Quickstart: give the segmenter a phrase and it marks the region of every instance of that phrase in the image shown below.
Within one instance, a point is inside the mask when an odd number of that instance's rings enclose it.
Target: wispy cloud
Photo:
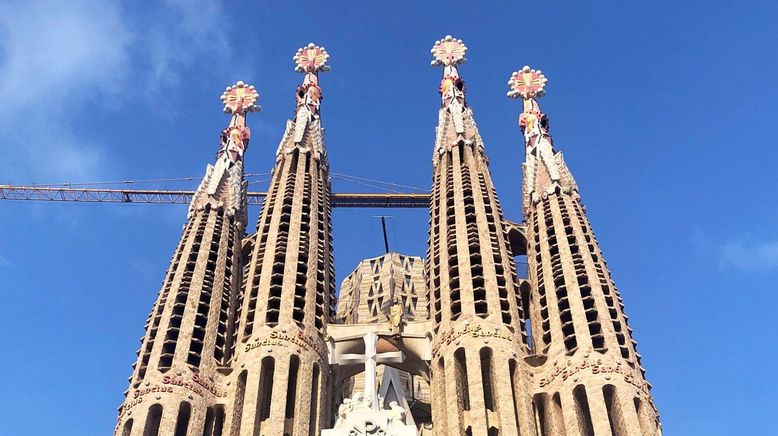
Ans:
[[[146,60],[149,64],[148,86],[152,92],[166,86],[175,86],[181,77],[182,71],[191,66],[198,57],[205,57],[213,61],[210,65],[218,65],[230,56],[230,49],[227,35],[224,26],[227,21],[224,16],[224,11],[220,2],[209,0],[166,0],[167,13],[157,15],[155,25],[145,30],[143,36]]]
[[[85,138],[77,138],[75,130],[69,127],[69,113],[95,101],[101,95],[114,92],[118,87],[110,86],[123,76],[128,64],[126,49],[133,38],[122,22],[117,4],[102,3],[42,1],[42,2],[12,2],[0,5],[0,98],[4,102],[0,111],[0,130],[4,138],[0,145],[4,157],[2,165],[3,174],[9,177],[24,175],[35,178],[45,174],[53,178],[70,177],[97,169],[100,149]]]
[[[737,270],[745,272],[762,271],[768,271],[778,269],[778,240],[772,240],[760,241],[747,238],[736,240],[731,240],[723,244],[720,249],[720,259],[722,266],[733,268]]]
[[[103,144],[80,129],[74,119],[86,109],[110,111],[138,98],[150,100],[162,92],[169,96],[182,85],[180,79],[195,62],[204,59],[222,60],[230,56],[230,44],[224,25],[226,21],[221,3],[209,0],[166,0],[148,11],[127,11],[132,2],[73,0],[65,2],[54,0],[28,2],[11,0],[0,4],[0,105],[0,152],[3,156],[0,165],[1,183],[8,181],[54,181],[95,178],[109,174],[112,165]]]

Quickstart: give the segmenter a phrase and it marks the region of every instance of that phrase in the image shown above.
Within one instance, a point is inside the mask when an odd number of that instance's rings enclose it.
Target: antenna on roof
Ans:
[[[386,219],[391,219],[394,217],[390,216],[375,216],[372,218],[376,218],[380,219],[381,224],[382,228],[384,244],[385,249],[385,253],[389,254],[389,246],[386,225]]]

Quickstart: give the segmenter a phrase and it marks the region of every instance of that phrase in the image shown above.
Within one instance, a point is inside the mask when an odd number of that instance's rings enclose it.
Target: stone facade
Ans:
[[[424,321],[428,319],[428,304],[423,259],[415,256],[407,256],[392,252],[380,257],[363,260],[352,273],[343,280],[340,289],[337,307],[336,321],[345,324],[370,324],[386,322],[390,316],[390,309],[394,301],[401,306],[405,320],[416,321]],[[431,429],[430,390],[429,383],[422,377],[416,376],[405,371],[397,370],[398,380],[406,401],[411,404],[410,411],[413,423],[421,430],[426,427]],[[358,374],[346,380],[336,395],[342,398],[352,398],[364,389],[364,374]],[[383,381],[387,367],[380,365],[377,369],[377,379]],[[383,390],[380,382],[377,390]],[[386,403],[392,400],[387,398]]]
[[[296,108],[278,147],[272,179],[254,234],[246,235],[246,184],[243,179],[243,156],[250,138],[245,113],[258,110],[256,90],[241,82],[227,89],[221,99],[232,119],[222,134],[221,149],[195,193],[180,240],[149,318],[114,432],[115,436],[428,435],[616,436],[661,435],[661,426],[624,308],[587,217],[576,182],[550,136],[547,119],[537,101],[545,93],[546,77],[527,66],[511,75],[509,96],[523,100],[519,122],[525,145],[522,194],[524,223],[518,225],[505,218],[491,177],[488,158],[458,70],[467,50],[463,42],[448,36],[433,46],[433,65],[442,66],[441,101],[432,162],[429,241],[426,259],[393,253],[362,261],[342,283],[336,311],[333,261],[329,169],[320,116],[319,72],[328,71],[326,50],[311,43],[295,54],[296,69],[305,75],[296,93]],[[527,256],[527,277],[517,275],[515,258]]]

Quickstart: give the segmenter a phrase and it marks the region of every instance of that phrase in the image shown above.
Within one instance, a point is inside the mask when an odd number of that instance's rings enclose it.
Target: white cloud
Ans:
[[[125,69],[127,62],[126,49],[131,40],[130,34],[123,25],[117,5],[107,2],[95,2],[91,4],[75,1],[62,2],[54,1],[3,4],[0,8],[0,27],[2,31],[2,61],[0,72],[0,97],[15,110],[27,108],[35,110],[75,93],[80,93],[87,88],[92,88],[97,92],[87,93],[88,98],[94,98],[96,94],[110,90],[110,85]]]
[[[0,183],[17,182],[77,181],[109,176],[111,166],[105,144],[98,143],[99,139],[79,132],[72,115],[87,110],[113,110],[140,96],[148,103],[164,92],[168,104],[183,104],[184,100],[170,102],[171,91],[183,87],[180,79],[195,62],[204,59],[221,61],[231,56],[228,36],[224,29],[225,19],[221,3],[209,0],[168,0],[145,11],[127,11],[134,4],[114,1],[67,0],[47,0],[29,2],[12,0],[0,3],[0,107],[0,152],[4,156],[0,163]],[[223,65],[223,62],[210,62],[209,65]],[[159,110],[170,112],[168,107]]]
[[[746,239],[727,241],[720,249],[720,259],[723,266],[734,268],[740,271],[748,272],[757,271],[766,271],[773,270],[778,268],[778,240],[770,241],[759,241]]]
[[[178,82],[184,69],[190,66],[198,56],[205,56],[217,62],[211,62],[212,66],[218,65],[228,57],[230,53],[227,35],[224,30],[225,19],[221,3],[209,0],[165,0],[165,4],[168,8],[168,13],[160,17],[156,27],[146,30],[143,37],[150,67],[149,85],[152,91],[157,91],[160,87],[173,85]]]
[[[5,139],[0,145],[3,154],[2,167],[4,176],[16,178],[38,178],[46,176],[54,179],[75,177],[79,174],[96,171],[100,149],[88,141],[76,137],[68,122],[68,113],[86,104],[93,104],[99,96],[117,93],[116,81],[121,78],[128,64],[126,49],[132,38],[122,22],[117,4],[101,3],[44,1],[40,2],[11,2],[0,5],[0,98],[3,102],[0,112],[0,130]]]

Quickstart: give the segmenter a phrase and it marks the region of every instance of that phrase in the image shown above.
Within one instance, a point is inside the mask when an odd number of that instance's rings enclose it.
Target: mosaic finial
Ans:
[[[245,84],[243,81],[238,81],[236,84],[226,88],[225,92],[221,95],[221,100],[224,105],[224,112],[228,113],[237,114],[248,112],[254,112],[258,111],[262,108],[256,103],[259,98],[259,95],[254,86]]]
[[[508,84],[510,90],[507,94],[511,98],[531,99],[541,97],[545,95],[545,87],[547,79],[540,70],[531,69],[529,66],[524,66],[520,71],[513,72]]]
[[[295,72],[296,71],[303,73],[313,73],[319,71],[329,71],[331,68],[326,64],[329,58],[329,55],[325,48],[317,46],[313,43],[309,43],[307,46],[299,49],[293,58],[296,64]]]
[[[458,64],[463,64],[467,62],[465,56],[467,49],[462,40],[454,38],[450,35],[446,35],[443,39],[436,41],[431,51],[433,58],[431,65],[436,66],[440,65],[445,66],[452,66]]]

